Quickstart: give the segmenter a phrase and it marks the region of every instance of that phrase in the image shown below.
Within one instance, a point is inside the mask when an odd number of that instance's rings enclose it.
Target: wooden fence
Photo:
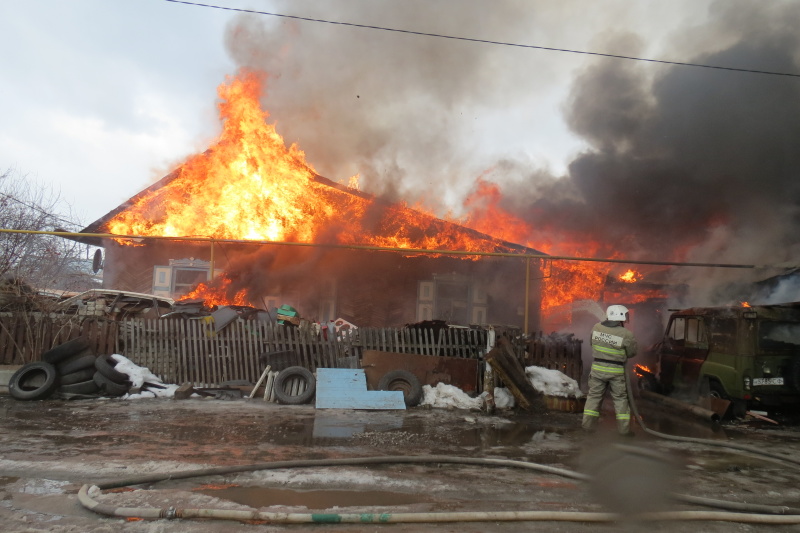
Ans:
[[[218,331],[209,316],[196,319],[128,319],[118,322],[99,317],[85,318],[24,315],[0,316],[0,364],[22,364],[40,359],[41,352],[83,334],[89,339],[96,353],[120,353],[139,366],[147,367],[167,383],[191,383],[199,387],[210,387],[231,380],[257,381],[264,369],[262,354],[292,351],[296,363],[314,371],[317,367],[338,368],[355,368],[364,350],[370,350],[481,359],[488,349],[489,335],[485,329],[450,328],[438,329],[406,328],[358,328],[326,336],[311,328],[288,327],[265,321],[237,319]],[[525,366],[534,365],[557,369],[579,381],[582,370],[579,340],[538,335],[531,339],[514,341],[515,352]]]
[[[525,366],[537,366],[557,370],[581,383],[583,368],[581,353],[582,341],[570,335],[545,335],[539,333],[529,338],[521,360]]]
[[[271,322],[238,320],[232,322],[220,331],[215,331],[214,323],[204,320],[129,319],[122,322],[118,342],[118,351],[139,365],[147,367],[166,382],[176,383],[191,382],[198,386],[207,386],[233,380],[256,381],[264,368],[259,355],[270,353],[292,351],[296,354],[296,363],[313,371],[320,367],[331,368],[353,367],[353,359],[359,360],[363,350],[368,349],[395,352],[477,358],[486,351],[486,331],[461,329],[421,330],[402,328],[362,328],[345,331],[326,337],[311,329],[281,326]]]
[[[86,336],[95,353],[113,353],[116,348],[119,325],[116,321],[99,318],[89,320],[79,317],[52,316],[40,313],[1,313],[0,318],[0,365],[20,365],[40,360],[42,353],[61,343],[80,336]]]

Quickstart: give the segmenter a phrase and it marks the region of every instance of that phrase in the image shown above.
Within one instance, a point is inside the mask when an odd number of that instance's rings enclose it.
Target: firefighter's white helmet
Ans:
[[[613,321],[626,321],[626,316],[629,311],[625,306],[621,305],[612,305],[607,308],[606,314],[608,320]]]

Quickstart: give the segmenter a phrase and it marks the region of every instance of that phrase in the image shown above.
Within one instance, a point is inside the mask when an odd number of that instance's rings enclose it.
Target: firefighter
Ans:
[[[591,333],[591,343],[593,360],[588,382],[589,390],[583,414],[582,426],[585,431],[593,431],[597,425],[605,391],[609,388],[616,414],[617,428],[621,435],[632,436],[630,425],[630,408],[628,400],[625,372],[625,362],[636,355],[638,347],[634,334],[623,326],[629,318],[629,310],[623,305],[612,305],[607,308],[606,315],[607,319],[595,325]]]

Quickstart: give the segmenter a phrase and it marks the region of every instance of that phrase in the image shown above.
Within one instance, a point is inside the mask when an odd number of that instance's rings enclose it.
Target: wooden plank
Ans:
[[[534,409],[539,411],[545,408],[541,393],[535,390],[525,374],[524,370],[513,352],[513,348],[508,340],[503,338],[493,350],[487,354],[486,359],[491,366],[493,370],[510,390],[521,407],[527,410]]]
[[[385,410],[402,410],[406,409],[402,391],[367,391],[364,371],[360,369],[345,369],[321,368],[317,370],[316,409],[337,408],[346,409]]]

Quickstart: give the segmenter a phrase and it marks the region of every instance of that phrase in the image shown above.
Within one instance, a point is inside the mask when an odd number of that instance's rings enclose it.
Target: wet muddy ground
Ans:
[[[499,522],[399,524],[282,524],[208,520],[132,520],[102,516],[80,506],[76,492],[85,483],[127,479],[144,474],[163,474],[216,466],[234,466],[277,461],[390,456],[444,456],[510,459],[595,475],[597,482],[586,482],[551,473],[503,466],[440,464],[379,464],[250,471],[159,482],[105,491],[95,499],[112,506],[238,509],[300,513],[379,513],[489,511],[616,511],[624,513],[665,508],[705,510],[701,507],[667,501],[663,494],[672,492],[746,503],[800,507],[800,468],[748,453],[697,443],[682,443],[656,438],[639,430],[634,439],[615,438],[611,413],[606,413],[600,431],[590,436],[580,431],[580,415],[572,413],[483,412],[418,408],[405,411],[316,410],[313,406],[285,406],[249,400],[107,400],[20,402],[0,395],[0,528],[4,531],[109,532],[368,531],[414,532],[423,531],[477,532],[639,530],[643,524],[560,522]],[[779,426],[760,422],[729,424],[719,428],[642,403],[643,417],[656,430],[696,438],[745,444],[796,457],[800,456],[800,428],[792,417],[783,417]],[[799,531],[800,527],[716,522],[652,522],[645,527],[655,531]]]

